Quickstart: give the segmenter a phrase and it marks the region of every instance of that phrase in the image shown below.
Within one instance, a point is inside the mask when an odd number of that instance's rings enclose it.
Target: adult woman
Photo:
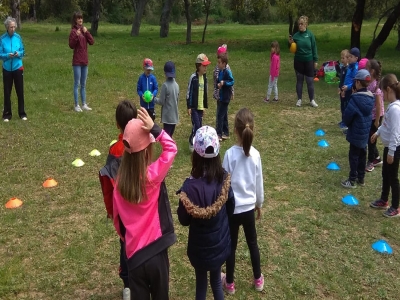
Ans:
[[[88,111],[93,110],[86,104],[86,88],[85,90],[87,76],[88,72],[88,59],[87,44],[92,45],[94,44],[94,40],[92,36],[85,26],[83,26],[83,17],[81,12],[74,12],[72,19],[72,27],[69,38],[69,47],[74,50],[72,63],[74,75],[74,92],[75,112],[82,112],[82,110]],[[78,89],[80,83],[80,92],[82,104],[82,109],[79,105],[78,96]]]
[[[296,106],[300,107],[302,100],[302,93],[304,78],[306,79],[307,87],[311,107],[318,107],[318,106],[314,99],[314,70],[317,66],[317,62],[318,58],[315,37],[307,28],[308,24],[308,17],[302,15],[298,20],[299,31],[295,33],[293,37],[289,36],[289,44],[296,43],[296,50],[294,58],[294,67],[297,81],[296,84],[296,89],[298,100]]]
[[[16,27],[16,20],[8,16],[4,23],[7,32],[0,37],[1,41],[0,56],[3,61],[3,82],[4,96],[3,121],[7,122],[12,119],[11,98],[11,94],[13,83],[14,83],[18,101],[18,112],[19,116],[23,121],[27,120],[27,116],[24,109],[23,73],[24,69],[22,61],[22,57],[25,55],[22,39],[19,34],[15,33]]]

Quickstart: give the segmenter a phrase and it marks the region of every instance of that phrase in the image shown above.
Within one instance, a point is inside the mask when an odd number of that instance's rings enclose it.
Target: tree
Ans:
[[[364,17],[364,12],[366,0],[357,0],[357,3],[355,11],[352,19],[351,36],[350,47],[356,47],[360,49],[360,41],[362,24]]]
[[[148,0],[133,0],[134,5],[136,9],[135,10],[135,15],[132,26],[131,35],[132,36],[138,36],[140,28],[142,16],[143,16],[144,10],[147,4]]]
[[[97,34],[98,29],[98,25],[100,17],[101,0],[93,0],[93,4],[92,17],[91,27],[90,31],[93,36],[96,36]]]
[[[167,37],[169,32],[170,15],[171,13],[174,1],[175,0],[165,0],[164,3],[160,20],[160,37]]]
[[[20,9],[21,1],[21,0],[13,0],[10,2],[11,10],[11,14],[13,18],[15,18],[17,25],[16,23],[17,28],[21,29]]]
[[[204,0],[204,4],[205,8],[206,18],[203,32],[202,39],[202,43],[204,43],[205,39],[205,34],[208,23],[208,20],[211,3],[211,0]]]
[[[187,24],[186,37],[186,44],[190,44],[191,42],[191,24],[190,7],[190,0],[184,0],[185,12],[186,20]]]
[[[385,23],[377,37],[375,38],[374,39],[369,47],[367,52],[366,57],[370,59],[374,58],[376,53],[379,48],[386,40],[391,31],[396,23],[396,22],[400,16],[400,1],[399,1],[390,14],[387,19]]]

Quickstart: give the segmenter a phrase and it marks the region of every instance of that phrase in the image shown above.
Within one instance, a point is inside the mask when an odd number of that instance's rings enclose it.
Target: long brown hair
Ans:
[[[382,70],[382,66],[380,62],[375,59],[372,59],[367,62],[367,67],[368,65],[369,69],[374,71],[374,76],[378,84],[376,86],[374,92],[375,93],[379,86],[379,83],[381,79]]]
[[[235,129],[238,135],[241,140],[243,149],[246,156],[250,156],[249,152],[251,147],[254,135],[253,133],[254,127],[254,117],[250,110],[246,108],[243,108],[239,110],[240,111],[236,114],[235,121]]]
[[[75,11],[71,19],[71,28],[73,28],[76,24],[76,20],[79,18],[83,18],[83,16],[81,12],[80,11],[76,11],[76,13]]]
[[[220,154],[213,158],[205,158],[201,156],[195,151],[193,151],[192,156],[192,164],[191,175],[197,179],[202,177],[206,177],[208,184],[214,180],[215,180],[219,183],[222,183],[224,174],[224,170],[221,163]],[[205,152],[208,153],[208,147]]]
[[[389,75],[384,76],[382,80],[380,85],[382,91],[387,89],[388,87],[394,91],[396,96],[396,99],[400,99],[400,85],[396,76],[397,75],[391,74],[387,74]]]
[[[121,164],[118,171],[117,182],[117,188],[123,198],[127,201],[131,203],[139,203],[147,199],[147,195],[145,187],[147,180],[147,167],[151,162],[153,151],[153,147],[151,142],[148,147],[138,152],[133,153],[129,153],[125,151],[122,158]]]
[[[271,48],[274,48],[275,49],[275,53],[278,55],[280,55],[280,47],[278,41],[273,41],[271,44]]]

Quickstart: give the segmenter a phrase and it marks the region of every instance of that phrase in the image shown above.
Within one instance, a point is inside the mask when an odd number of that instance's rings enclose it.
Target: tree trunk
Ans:
[[[10,3],[11,5],[11,11],[12,17],[16,19],[16,25],[18,29],[21,29],[20,11],[20,0],[14,0]]]
[[[211,4],[211,0],[204,0],[204,3],[206,11],[206,17],[205,24],[202,37],[202,43],[204,43],[205,39],[205,33],[207,28],[208,22],[209,13]]]
[[[163,8],[162,13],[160,20],[160,36],[161,38],[166,37],[168,36],[169,30],[170,16],[172,9],[174,0],[165,0]]]
[[[100,18],[100,14],[101,0],[93,0],[93,4],[92,19],[91,25],[90,32],[93,36],[97,36],[99,19]]]
[[[396,50],[400,51],[400,24],[398,24],[397,29],[398,39],[397,46],[395,47],[395,51]]]
[[[400,0],[399,2],[390,14],[387,19],[385,23],[377,37],[372,42],[367,52],[366,56],[369,60],[370,59],[374,58],[376,53],[379,48],[386,40],[396,22],[400,15]],[[399,36],[400,36],[400,32],[398,31]]]
[[[288,18],[289,20],[289,35],[293,35],[294,34],[293,29],[293,18],[292,14],[289,14]]]
[[[131,35],[132,36],[138,36],[139,34],[140,27],[142,18],[146,4],[147,4],[148,0],[138,0],[136,4],[136,10],[135,15],[132,26]],[[133,0],[134,3],[137,1]]]
[[[186,44],[190,44],[191,42],[191,24],[190,7],[190,0],[184,0],[185,12],[186,19],[187,23],[186,40]]]
[[[364,11],[366,0],[357,0],[357,3],[355,11],[353,15],[352,21],[351,36],[351,43],[350,48],[355,47],[359,48],[361,52],[360,45],[360,40],[362,24],[364,15]]]

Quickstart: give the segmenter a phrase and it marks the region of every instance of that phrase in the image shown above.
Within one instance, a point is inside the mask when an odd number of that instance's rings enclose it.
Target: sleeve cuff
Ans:
[[[162,131],[162,130],[155,122],[151,130],[150,131],[150,132],[154,137],[156,139],[158,138]]]

